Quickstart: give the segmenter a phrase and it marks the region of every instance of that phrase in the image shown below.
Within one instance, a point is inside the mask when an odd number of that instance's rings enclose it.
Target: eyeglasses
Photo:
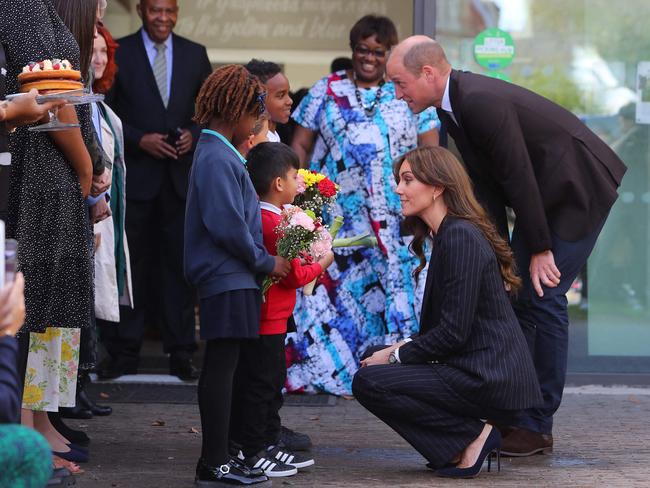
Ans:
[[[362,45],[358,45],[354,47],[354,52],[359,55],[365,57],[371,54],[376,58],[383,59],[386,55],[386,51],[379,49],[372,50]]]

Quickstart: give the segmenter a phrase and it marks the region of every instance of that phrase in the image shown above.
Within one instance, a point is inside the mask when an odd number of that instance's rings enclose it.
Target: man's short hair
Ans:
[[[407,70],[416,75],[420,74],[423,66],[427,65],[434,66],[439,68],[448,66],[449,64],[442,46],[433,40],[419,42],[413,45],[403,56],[403,64]]]

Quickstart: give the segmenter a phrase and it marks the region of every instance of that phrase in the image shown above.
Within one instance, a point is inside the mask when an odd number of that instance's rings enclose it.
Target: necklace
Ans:
[[[374,116],[376,112],[377,106],[381,97],[382,93],[382,89],[384,82],[383,78],[379,83],[379,87],[376,93],[375,97],[373,101],[370,105],[365,105],[363,102],[360,91],[358,87],[356,77],[356,73],[353,73],[353,80],[355,88],[355,93],[356,99],[358,103],[363,109],[366,116],[370,118]]]

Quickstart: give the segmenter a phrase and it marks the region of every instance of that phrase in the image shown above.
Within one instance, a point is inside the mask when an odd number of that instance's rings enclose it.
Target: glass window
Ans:
[[[437,39],[442,43],[453,66],[479,73],[484,71],[473,59],[473,38],[484,29],[497,27],[509,32],[515,42],[515,61],[503,71],[512,81],[547,97],[575,113],[617,152],[628,167],[619,195],[588,264],[568,293],[571,320],[569,370],[575,372],[650,372],[650,288],[648,284],[650,269],[650,35],[646,20],[650,15],[650,3],[643,0],[616,2],[607,0],[438,0],[436,14]]]

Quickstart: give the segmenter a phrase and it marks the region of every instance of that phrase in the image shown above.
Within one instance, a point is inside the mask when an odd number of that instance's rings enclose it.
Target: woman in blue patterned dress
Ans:
[[[353,68],[332,73],[315,84],[291,116],[298,123],[292,145],[303,162],[311,155],[309,168],[327,175],[340,186],[339,198],[329,214],[344,216],[345,222],[338,237],[345,237],[367,232],[377,237],[380,246],[371,249],[361,248],[338,249],[334,263],[312,297],[300,297],[296,310],[298,335],[292,350],[297,361],[288,371],[288,389],[315,388],[339,394],[350,392],[352,377],[357,368],[359,355],[368,346],[397,340],[414,332],[418,323],[416,314],[422,291],[413,281],[412,272],[417,263],[406,248],[400,225],[401,207],[392,175],[392,161],[418,145],[437,145],[439,121],[434,111],[428,110],[418,115],[412,113],[405,102],[396,98],[393,84],[385,79],[385,66],[390,48],[398,42],[396,28],[389,18],[369,15],[359,19],[350,32]]]

